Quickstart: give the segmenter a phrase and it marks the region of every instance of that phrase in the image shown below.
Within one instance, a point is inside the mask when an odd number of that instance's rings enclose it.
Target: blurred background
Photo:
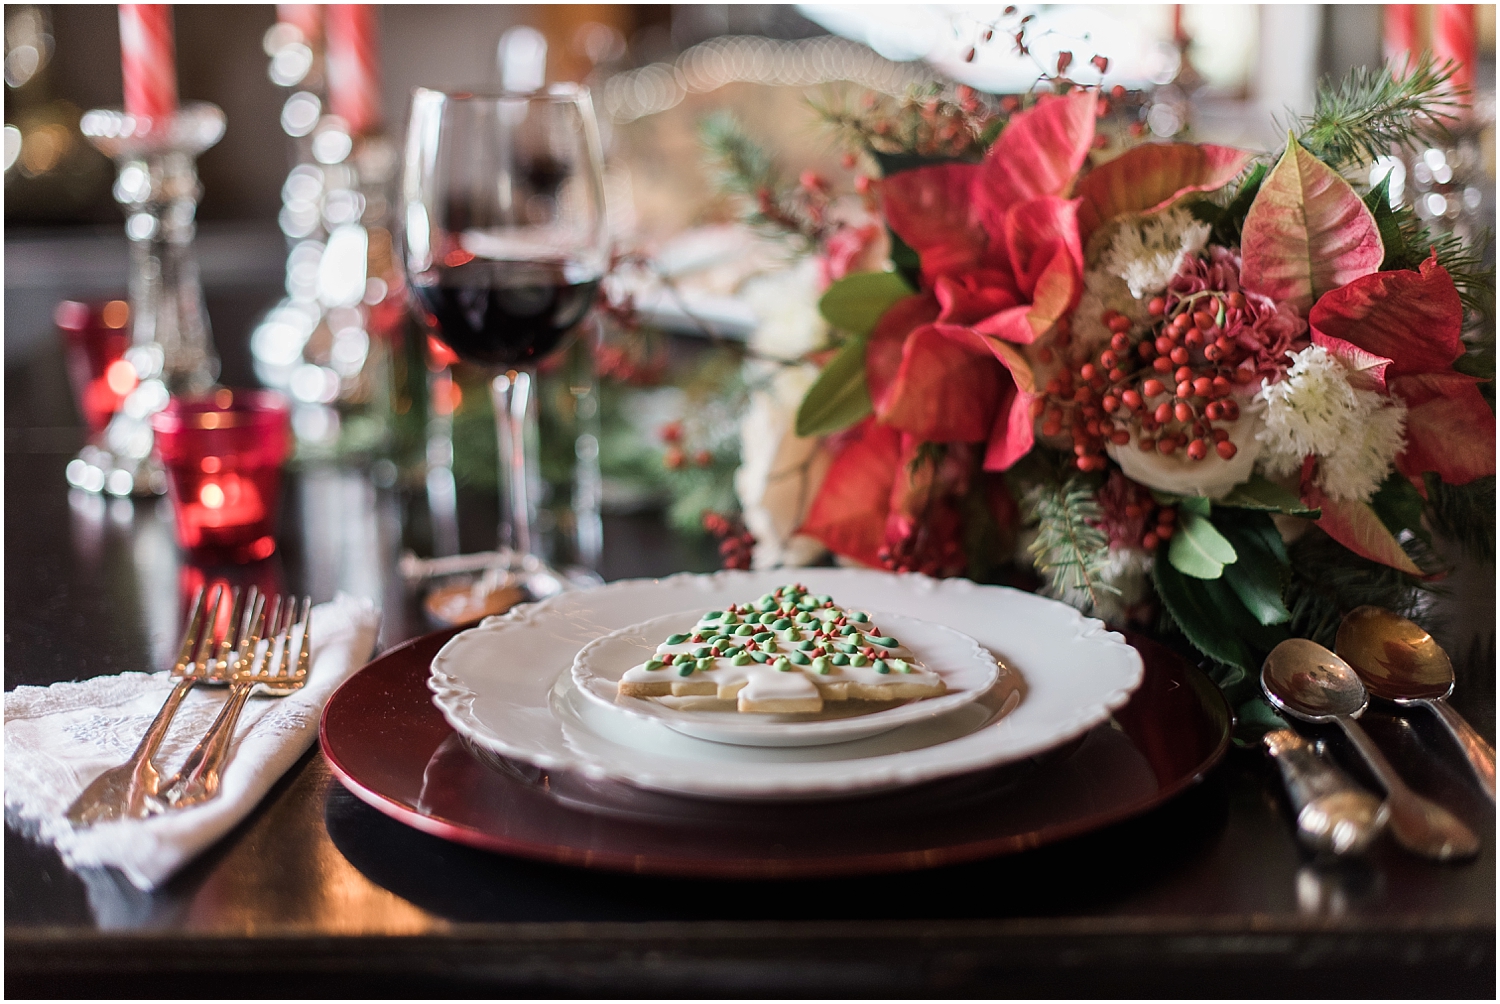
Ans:
[[[664,511],[675,535],[648,546],[663,570],[710,567],[733,557],[738,525],[705,532],[713,514],[738,512],[733,486],[745,400],[745,339],[791,339],[795,357],[815,345],[815,291],[789,296],[759,280],[789,273],[786,250],[746,241],[736,207],[705,165],[704,119],[717,112],[791,175],[808,169],[839,191],[854,192],[873,165],[851,161],[814,108],[864,90],[900,98],[914,86],[968,84],[984,95],[1022,95],[1066,51],[1077,65],[1108,58],[1104,85],[1124,88],[1120,114],[1133,136],[1192,138],[1270,151],[1282,142],[1276,120],[1311,110],[1316,83],[1434,44],[1434,7],[1429,5],[825,5],[434,5],[375,5],[379,110],[366,132],[399,151],[412,87],[494,89],[501,85],[504,39],[529,26],[545,41],[545,77],[592,86],[605,146],[610,225],[618,250],[648,257],[669,288],[641,284],[629,297],[653,335],[646,355],[599,343],[595,410],[601,417],[604,522]],[[408,318],[378,379],[395,389],[379,402],[380,433],[349,445],[358,410],[344,407],[350,374],[311,356],[305,331],[287,366],[277,360],[287,336],[275,310],[297,300],[296,255],[320,253],[336,220],[301,216],[296,174],[311,164],[305,140],[318,113],[299,126],[297,102],[319,91],[317,41],[292,31],[293,5],[185,5],[174,7],[179,93],[223,108],[228,131],[201,159],[196,249],[224,384],[282,386],[299,401],[299,457],[355,462],[383,489],[407,487],[394,516],[401,545],[425,556],[479,550],[493,545],[494,442],[488,398],[475,378],[437,358]],[[129,259],[112,164],[79,131],[84,111],[122,104],[119,27],[113,5],[9,5],[4,8],[6,453],[66,454],[84,445],[85,430],[70,388],[53,312],[64,299],[105,303],[124,297]],[[1399,173],[1422,215],[1474,232],[1494,220],[1494,6],[1475,5],[1466,67],[1476,92],[1465,151],[1381,167]],[[433,469],[450,470],[463,519],[449,527],[429,511],[444,490]],[[360,196],[365,225],[400,238],[380,203],[392,188]],[[998,24],[1030,14],[1029,55],[1020,55]]]

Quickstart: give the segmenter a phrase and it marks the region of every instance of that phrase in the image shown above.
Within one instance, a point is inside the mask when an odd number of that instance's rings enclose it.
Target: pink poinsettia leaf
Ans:
[[[987,445],[983,465],[986,471],[1005,471],[1031,451],[1035,442],[1034,421],[1031,414],[1032,404],[1038,397],[1013,383],[1005,390]]]
[[[1333,539],[1360,556],[1415,576],[1422,576],[1422,571],[1406,553],[1369,504],[1355,500],[1335,501],[1330,499],[1304,474],[1302,493],[1304,505],[1322,510],[1317,525]]]
[[[916,329],[935,320],[939,314],[939,305],[931,293],[914,295],[901,299],[886,310],[871,333],[866,350],[866,383],[872,402],[878,402],[885,396],[901,365],[903,349],[907,337]]]
[[[902,436],[899,432],[868,419],[859,428],[858,438],[851,440],[834,459],[799,532],[817,539],[834,552],[871,566],[880,565],[879,552],[885,543],[885,531],[891,493],[899,468]]]
[[[1445,483],[1459,485],[1496,473],[1495,417],[1479,390],[1475,377],[1451,373],[1400,376],[1391,380],[1390,391],[1403,398],[1408,406],[1405,450],[1396,460],[1397,468],[1408,477],[1419,479],[1425,472],[1435,472]]]
[[[1008,272],[981,269],[956,277],[943,276],[936,280],[934,294],[942,309],[937,319],[945,324],[970,325],[1018,303],[1020,299]]]
[[[1081,276],[1083,257],[1077,222],[1078,201],[1049,197],[1031,199],[1013,206],[1005,214],[1003,231],[1010,264],[1016,279],[1016,285],[1023,297],[1031,297],[1044,272],[1053,267],[1061,254],[1064,262],[1071,265],[1074,276]]]
[[[1314,302],[1327,293],[1377,271],[1385,255],[1376,220],[1347,181],[1289,136],[1287,151],[1265,179],[1247,215],[1242,232],[1242,287],[1294,306],[1304,315]]]
[[[1386,373],[1393,360],[1367,351],[1343,339],[1328,335],[1314,329],[1312,335],[1313,343],[1323,348],[1338,359],[1350,375],[1350,383],[1360,389],[1373,390],[1383,393],[1387,391]]]
[[[977,165],[949,164],[898,172],[880,183],[881,202],[885,217],[892,231],[917,252],[921,259],[923,275],[929,285],[939,276],[960,274],[984,264],[989,238],[977,221],[973,192],[980,169]]]
[[[1075,194],[1080,195],[1079,227],[1085,238],[1102,223],[1126,213],[1148,213],[1165,209],[1190,193],[1217,190],[1232,181],[1249,161],[1251,153],[1233,148],[1209,144],[1171,143],[1153,143],[1136,147],[1092,170],[1079,181]]]
[[[1309,322],[1317,335],[1343,340],[1369,353],[1392,360],[1387,376],[1446,371],[1464,350],[1461,340],[1462,305],[1451,277],[1431,256],[1418,271],[1402,270],[1379,272],[1359,278],[1319,299],[1309,314]]]
[[[873,401],[879,421],[927,442],[982,442],[988,435],[1003,388],[1004,373],[967,328],[931,323],[915,330],[905,341],[901,363],[895,376],[880,398]]]
[[[1003,214],[1012,205],[1032,198],[1069,195],[1075,178],[1093,144],[1098,97],[1092,92],[1079,89],[1063,96],[1043,96],[1034,107],[1013,117],[991,148],[980,168],[983,176],[974,193],[979,212],[992,233],[998,233]]]

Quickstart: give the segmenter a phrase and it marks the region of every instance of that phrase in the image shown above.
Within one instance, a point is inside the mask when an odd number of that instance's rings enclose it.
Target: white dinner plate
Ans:
[[[436,705],[455,731],[488,750],[549,770],[576,770],[591,778],[616,780],[654,790],[711,798],[781,800],[845,796],[891,789],[1024,759],[1079,736],[1123,704],[1142,679],[1143,661],[1122,637],[1064,604],[1014,589],[866,570],[822,568],[796,570],[796,578],[811,590],[832,595],[842,605],[872,610],[895,610],[967,633],[996,655],[1003,667],[999,680],[982,698],[951,713],[874,736],[828,746],[768,748],[727,745],[685,736],[660,724],[613,713],[578,694],[569,669],[585,644],[612,631],[674,611],[693,611],[748,600],[786,583],[787,571],[731,572],[618,582],[595,590],[569,593],[492,618],[450,640],[434,659],[429,683]]]
[[[572,677],[579,694],[613,712],[660,723],[683,734],[712,741],[747,746],[814,746],[843,742],[887,732],[900,726],[941,715],[976,700],[994,685],[1000,672],[993,655],[964,633],[936,624],[886,612],[867,611],[886,634],[898,637],[924,667],[941,676],[947,691],[940,696],[896,702],[826,701],[821,712],[790,714],[739,713],[736,702],[709,697],[646,698],[618,696],[618,680],[627,670],[651,657],[662,640],[677,632],[689,633],[705,611],[695,610],[662,616],[612,632],[584,646],[573,663]]]

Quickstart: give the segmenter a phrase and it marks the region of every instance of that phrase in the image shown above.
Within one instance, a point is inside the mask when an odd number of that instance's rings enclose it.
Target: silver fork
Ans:
[[[228,760],[237,722],[248,698],[258,689],[272,697],[285,697],[306,685],[310,647],[310,596],[303,599],[300,646],[294,667],[291,662],[292,637],[296,613],[296,598],[288,600],[283,611],[283,597],[276,597],[269,616],[270,632],[266,633],[266,601],[262,595],[252,611],[249,641],[229,671],[232,684],[229,698],[202,740],[195,746],[178,773],[162,789],[161,798],[173,808],[183,808],[211,800],[220,790],[222,772]],[[264,650],[259,646],[264,633],[266,640]]]
[[[196,592],[171,675],[178,680],[130,758],[123,764],[109,770],[94,780],[69,807],[66,816],[75,826],[84,827],[124,817],[141,818],[163,808],[157,797],[161,779],[152,761],[181,703],[196,684],[221,684],[227,682],[220,660],[215,657],[214,635],[228,590],[219,585],[210,604],[206,587]],[[232,611],[223,646],[233,649],[242,630],[240,591],[236,588],[229,597]]]

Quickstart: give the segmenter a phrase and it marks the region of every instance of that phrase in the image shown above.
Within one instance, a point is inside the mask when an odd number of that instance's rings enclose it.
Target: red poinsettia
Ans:
[[[1416,271],[1402,270],[1372,273],[1326,294],[1313,307],[1309,316],[1314,341],[1339,357],[1357,359],[1356,368],[1365,373],[1377,388],[1402,399],[1407,404],[1406,449],[1395,461],[1398,469],[1420,486],[1423,473],[1434,472],[1446,483],[1460,485],[1495,472],[1495,417],[1477,387],[1478,379],[1455,371],[1452,364],[1462,355],[1462,306],[1450,274],[1437,263],[1435,253]]]

